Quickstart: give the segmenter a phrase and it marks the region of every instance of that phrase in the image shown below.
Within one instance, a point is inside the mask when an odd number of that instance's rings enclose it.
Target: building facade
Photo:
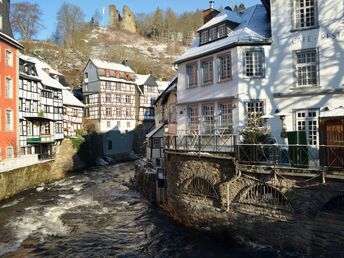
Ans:
[[[122,132],[131,131],[136,127],[136,105],[135,101],[136,91],[135,74],[133,70],[128,66],[120,64],[107,62],[94,59],[90,59],[87,64],[84,70],[84,79],[83,90],[85,101],[85,119],[95,124],[98,132],[105,133],[111,130],[118,130]]]
[[[289,0],[287,5],[285,1],[279,0],[277,1],[264,1],[268,9],[271,9],[271,22],[272,34],[271,59],[269,63],[270,74],[268,86],[273,92],[272,115],[277,112],[283,112],[284,126],[287,132],[303,132],[305,140],[301,143],[314,146],[321,144],[328,144],[327,137],[330,135],[337,140],[330,142],[344,145],[344,139],[343,120],[344,114],[340,108],[344,102],[344,6],[341,0],[326,1],[322,0]],[[272,118],[270,124],[276,139],[283,140],[280,135],[282,125],[278,118]],[[297,139],[288,138],[290,144],[300,143]],[[326,116],[326,121],[322,122],[322,115]],[[328,118],[333,114],[332,120]],[[335,132],[330,128],[336,128]]]
[[[20,113],[19,117],[20,137],[20,146],[22,155],[33,154],[39,154],[39,158],[48,158],[52,157],[55,151],[54,146],[59,146],[64,137],[63,130],[63,100],[62,91],[64,88],[57,80],[50,77],[48,72],[50,68],[49,65],[35,58],[22,55],[20,57],[20,72],[19,95],[19,107]]]
[[[221,134],[237,134],[246,124],[248,119],[252,114],[263,115],[271,110],[270,100],[272,93],[268,86],[268,74],[266,68],[270,55],[270,27],[267,10],[261,5],[256,5],[238,13],[234,12],[227,6],[220,14],[212,7],[204,12],[206,22],[198,31],[199,37],[187,51],[175,61],[178,67],[177,110],[177,134]],[[212,9],[215,13],[214,15],[208,14]]]
[[[63,96],[63,109],[64,127],[63,132],[64,130],[64,136],[68,138],[72,137],[76,137],[78,131],[82,130],[83,128],[83,121],[84,109],[85,105],[76,98],[70,90],[66,89],[62,90]]]
[[[13,39],[11,28],[9,21],[9,14],[10,2],[7,0],[0,1],[0,160],[14,157],[18,155],[18,117],[18,80],[19,74],[18,70],[19,62],[18,63],[19,50],[23,49],[22,45]]]
[[[140,125],[143,121],[154,121],[154,103],[159,94],[158,89],[158,85],[153,76],[149,74],[147,75],[141,75],[137,74],[136,77],[137,90],[137,94],[136,103],[138,104],[136,113],[137,117],[137,121]]]

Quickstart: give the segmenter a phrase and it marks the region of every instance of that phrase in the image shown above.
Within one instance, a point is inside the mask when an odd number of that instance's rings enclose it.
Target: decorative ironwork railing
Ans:
[[[320,170],[331,168],[332,169],[344,169],[344,146],[338,145],[318,145],[314,146],[310,145],[290,145],[268,144],[240,144],[236,146],[236,157],[239,163],[246,164],[277,166],[301,168],[308,168]]]
[[[198,152],[223,152],[234,153],[234,149],[236,142],[236,136],[232,134],[202,134],[204,135],[196,134],[186,134],[184,135],[179,135],[171,137],[165,137],[165,148],[172,150],[178,150]]]

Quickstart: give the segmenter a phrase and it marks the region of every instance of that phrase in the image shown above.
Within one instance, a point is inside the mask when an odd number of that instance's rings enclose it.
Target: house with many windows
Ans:
[[[255,5],[239,13],[232,11],[230,7],[226,7],[221,13],[213,9],[213,3],[210,9],[204,11],[204,25],[197,30],[199,36],[190,48],[175,61],[178,66],[177,111],[177,135],[213,135],[236,134],[247,124],[247,118],[254,114],[261,116],[271,112],[271,106],[270,99],[272,95],[267,79],[270,75],[266,69],[271,56],[270,45],[271,47],[269,13],[263,5]]]
[[[80,131],[83,127],[83,121],[84,109],[85,105],[80,101],[76,98],[70,90],[66,88],[62,91],[63,97],[63,111],[64,127],[63,132],[64,130],[64,136],[68,138],[73,137],[75,137],[78,131]]]
[[[122,132],[131,131],[136,127],[136,116],[135,99],[136,93],[135,72],[127,65],[108,62],[95,59],[89,59],[83,73],[83,90],[85,106],[85,119],[86,119],[95,123],[98,132],[105,133],[111,130],[118,130]]]
[[[273,93],[271,115],[282,114],[281,118],[287,134],[281,135],[291,144],[303,143],[316,147],[323,144],[336,145],[344,145],[344,126],[343,122],[344,114],[343,106],[344,102],[344,10],[343,1],[339,0],[328,1],[320,0],[292,0],[286,1],[278,0],[276,1],[263,1],[271,15],[272,39],[273,43],[270,50],[271,56],[269,63],[270,74],[267,78],[269,87]],[[279,118],[272,118],[270,122],[275,138],[282,142],[280,135],[282,125]],[[298,137],[292,137],[292,132],[297,132]]]
[[[19,133],[18,128],[18,80],[19,76],[18,69],[19,63],[18,61],[19,51],[23,50],[23,46],[14,39],[9,21],[9,16],[10,0],[4,0],[0,2],[0,160],[12,158],[18,155],[18,140],[19,142],[18,133]]]
[[[157,82],[151,74],[146,75],[142,75],[136,74],[137,93],[137,97],[136,101],[137,105],[136,118],[139,124],[145,121],[154,121],[154,103],[156,99],[159,94]]]
[[[20,138],[20,147],[22,155],[33,154],[39,154],[39,158],[50,158],[57,149],[53,147],[60,145],[64,137],[63,130],[63,97],[62,92],[65,87],[60,84],[57,80],[50,77],[49,72],[50,66],[36,58],[20,55],[20,71],[19,94],[19,116]]]

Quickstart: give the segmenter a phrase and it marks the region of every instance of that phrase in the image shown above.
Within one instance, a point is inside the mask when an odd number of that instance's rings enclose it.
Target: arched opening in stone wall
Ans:
[[[214,186],[207,180],[203,178],[199,177],[194,177],[186,187],[185,190],[186,190],[185,193],[196,195],[203,196],[214,199],[219,199],[219,195]]]
[[[251,204],[266,207],[277,209],[281,209],[285,210],[292,211],[292,207],[289,201],[285,195],[276,189],[269,185],[265,184],[259,184],[257,185],[251,186],[240,196],[239,202],[245,204]]]

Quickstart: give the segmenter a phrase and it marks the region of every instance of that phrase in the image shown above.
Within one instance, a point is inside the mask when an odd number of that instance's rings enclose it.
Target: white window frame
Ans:
[[[309,145],[315,146],[319,145],[319,120],[320,114],[318,109],[305,109],[303,110],[296,110],[294,114],[295,114],[295,126],[296,131],[306,131],[307,143]]]
[[[10,158],[14,158],[14,147],[12,146],[7,146],[6,149],[6,159]],[[9,150],[11,150],[11,155],[7,155],[9,154]]]
[[[249,101],[245,101],[245,114],[247,118],[249,118],[253,116],[254,114],[259,117],[263,116],[265,113],[265,102],[262,100],[247,100]]]
[[[218,36],[219,38],[223,38],[223,37],[227,36],[227,26],[224,22],[224,24],[220,24],[218,27]]]
[[[229,81],[227,80],[232,80],[232,63],[231,52],[227,52],[217,56],[217,62],[218,78],[218,82]],[[226,61],[228,63],[221,63],[221,62],[226,60],[223,59],[227,57],[229,59],[227,60]],[[228,73],[225,75],[223,74]],[[222,59],[224,60],[221,60]],[[225,69],[226,68],[228,69]]]
[[[198,130],[199,119],[198,110],[198,106],[196,105],[194,106],[188,106],[187,109],[187,124],[188,122],[187,128],[191,130]]]
[[[11,77],[7,76],[6,78],[5,85],[5,95],[7,99],[13,99],[13,79]]]
[[[317,0],[291,0],[293,4],[292,6],[293,14],[293,30],[299,30],[310,29],[318,26],[318,5]],[[310,5],[305,5],[308,3],[313,3]]]
[[[6,125],[6,131],[11,132],[14,130],[14,125],[13,114],[13,110],[11,109],[6,109],[5,113]]]
[[[201,63],[201,85],[204,86],[210,85],[214,83],[214,62],[212,57],[210,58],[208,58],[201,60],[200,65]]]
[[[204,44],[208,42],[209,42],[209,31],[207,30],[203,30],[205,31],[201,31],[200,34],[200,44]]]
[[[213,27],[209,29],[209,41],[213,41],[217,39],[218,38],[218,34],[217,27]]]
[[[259,48],[255,49],[245,49],[243,53],[244,73],[244,78],[264,78],[265,76],[265,60],[264,49],[262,48]],[[250,70],[252,72],[249,72],[249,68]]]
[[[299,50],[294,52],[295,79],[295,86],[298,87],[307,87],[318,86],[319,84],[319,64],[318,53],[317,49],[302,49],[304,50]],[[307,54],[312,54],[312,56],[311,56]],[[315,77],[309,77],[311,76],[309,75],[313,76]]]
[[[199,63],[196,62],[192,63],[186,64],[186,78],[187,88],[193,88],[198,87],[198,64]],[[192,73],[189,73],[190,72]]]
[[[5,61],[7,65],[12,67],[13,65],[13,53],[10,49],[6,49],[5,54]]]

